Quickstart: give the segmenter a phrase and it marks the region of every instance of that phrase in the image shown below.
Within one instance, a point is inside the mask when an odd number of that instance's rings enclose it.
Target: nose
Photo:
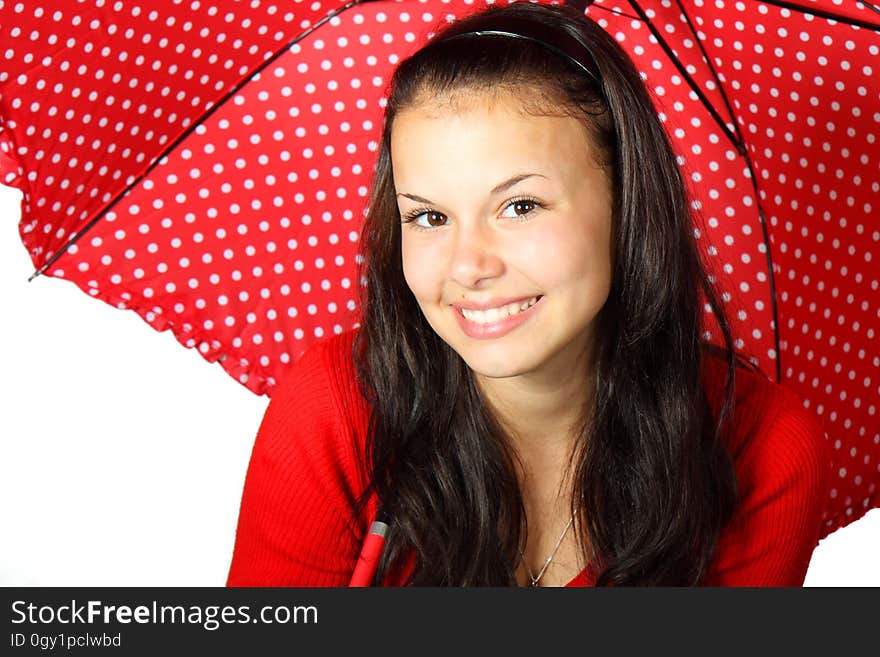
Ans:
[[[463,287],[473,288],[478,287],[481,281],[497,277],[503,273],[504,267],[497,238],[492,233],[491,228],[480,222],[467,226],[460,222],[454,238],[450,260],[450,274],[452,279]]]

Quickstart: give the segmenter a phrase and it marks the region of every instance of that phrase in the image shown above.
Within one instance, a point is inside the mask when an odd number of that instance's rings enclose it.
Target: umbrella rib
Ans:
[[[608,8],[594,3],[590,4],[590,8],[604,11],[613,15],[627,18],[631,20],[635,20],[642,21],[640,17],[615,9]]]
[[[834,21],[875,31],[880,32],[880,24],[873,23],[831,12],[801,5],[783,0],[758,0],[763,3],[798,12],[804,14],[808,14]],[[863,0],[858,1],[868,9],[880,14],[880,8],[870,2]]]
[[[45,263],[27,279],[29,282],[46,271],[74,244],[83,236],[141,181],[148,175],[182,142],[199,126],[203,123],[258,74],[280,57],[294,45],[324,23],[346,10],[356,5],[377,0],[352,0],[326,16],[305,30],[250,72],[195,121],[168,146],[160,154],[147,168],[102,208],[100,212],[78,231],[72,235],[64,245]]]
[[[583,12],[585,12],[587,8],[592,8],[604,11],[613,15],[627,18],[631,20],[637,20],[642,21],[639,17],[623,12],[616,8],[612,9],[595,3],[595,0],[565,0],[565,4],[575,8]]]
[[[628,0],[639,15],[642,21],[646,23],[652,34],[678,71],[685,79],[692,90],[731,143],[741,155],[745,149],[744,145],[730,129],[695,81],[680,62],[670,46],[636,0]]]
[[[782,382],[781,369],[781,356],[778,312],[774,271],[771,245],[765,216],[757,184],[757,179],[748,150],[744,147],[740,152],[748,169],[758,211],[764,245],[766,251],[767,267],[774,332],[774,339],[776,355],[776,370],[777,382]],[[708,66],[717,86],[718,90],[731,117],[738,141],[744,145],[744,141],[737,122],[735,113],[711,60],[707,53],[691,19],[680,0],[675,0]]]
[[[689,15],[682,4],[681,0],[675,0],[678,6],[710,71],[730,117],[736,137],[737,143],[744,145],[739,154],[745,155],[744,141],[737,122],[735,113],[715,68],[705,48]]]

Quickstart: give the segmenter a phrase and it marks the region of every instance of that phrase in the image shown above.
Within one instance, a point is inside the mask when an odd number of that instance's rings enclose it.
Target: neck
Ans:
[[[522,550],[523,576],[529,573],[530,562],[538,573],[549,555],[556,549],[555,543],[572,517],[572,459],[585,423],[589,421],[595,383],[594,371],[578,359],[548,375],[545,371],[500,379],[491,379],[476,374],[475,380],[486,403],[499,423],[515,456],[514,462],[528,529],[527,545]],[[570,581],[586,562],[582,556],[586,546],[579,545],[578,537],[567,535],[568,545],[561,545],[554,564],[540,581],[546,584],[558,577],[562,583]],[[528,576],[530,583],[537,574]]]
[[[564,376],[550,378],[525,375],[503,379],[491,379],[477,376],[478,386],[505,432],[510,446],[519,458],[524,479],[561,485],[561,473],[565,472],[579,437],[592,397],[593,377],[586,374],[586,368],[570,367]]]

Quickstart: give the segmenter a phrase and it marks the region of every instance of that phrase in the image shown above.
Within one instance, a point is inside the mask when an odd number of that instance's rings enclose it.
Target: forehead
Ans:
[[[424,100],[418,105],[398,113],[391,128],[391,158],[395,181],[398,186],[425,182],[462,184],[463,179],[474,183],[505,175],[512,171],[526,168],[562,178],[565,171],[582,167],[595,167],[596,160],[587,128],[582,121],[562,113],[539,114],[512,95],[495,93],[447,99],[433,103]]]
[[[490,87],[467,86],[455,89],[437,92],[425,87],[416,93],[414,100],[408,107],[426,115],[459,114],[482,109],[503,109],[528,115],[563,115],[567,113],[551,87],[527,83],[518,84],[510,81],[506,81]]]

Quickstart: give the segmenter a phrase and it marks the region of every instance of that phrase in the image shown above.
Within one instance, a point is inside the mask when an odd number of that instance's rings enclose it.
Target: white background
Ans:
[[[0,185],[0,360],[2,367],[0,434],[0,586],[223,586],[229,564],[242,486],[250,452],[268,398],[256,396],[230,378],[217,364],[209,364],[177,342],[169,332],[157,333],[132,312],[118,310],[87,295],[67,281],[45,277],[26,282],[34,269],[18,235],[20,192]],[[805,586],[880,586],[880,508],[824,539],[814,551]]]

